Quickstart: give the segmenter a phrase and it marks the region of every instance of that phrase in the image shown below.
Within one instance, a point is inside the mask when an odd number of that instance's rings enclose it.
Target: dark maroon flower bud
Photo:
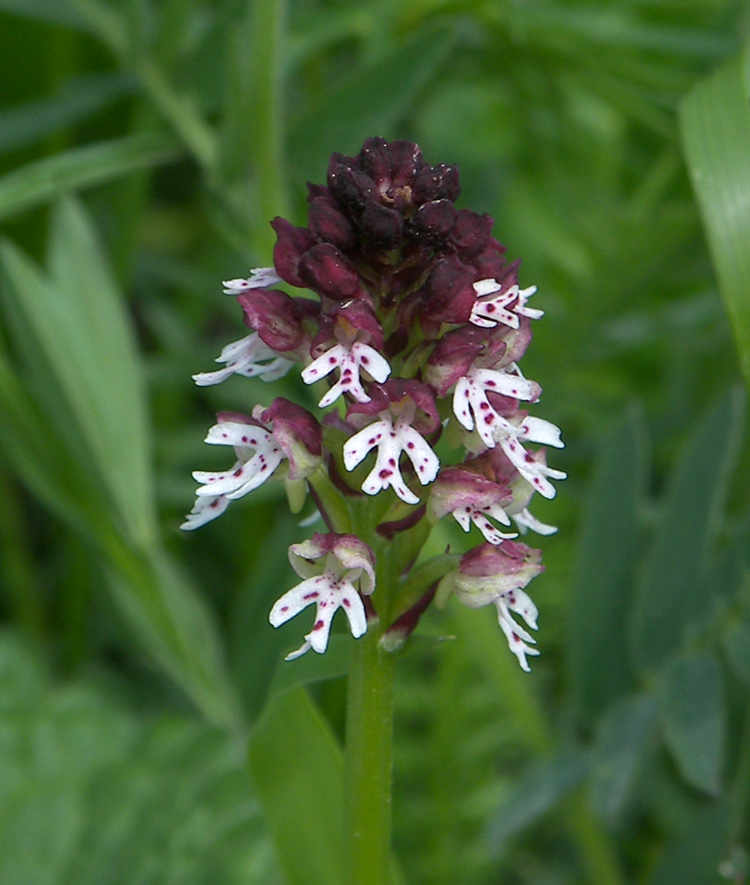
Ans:
[[[328,185],[336,199],[348,210],[361,210],[367,201],[378,197],[377,186],[371,177],[359,169],[357,161],[353,159],[334,154],[329,165],[328,180]]]
[[[366,204],[360,220],[360,225],[367,239],[376,247],[387,251],[398,246],[403,236],[404,220],[400,212],[385,206],[378,202],[371,200]]]
[[[503,272],[509,267],[505,259],[506,247],[491,237],[489,243],[482,253],[472,259],[472,263],[477,269],[478,279],[484,279],[493,278],[499,280]],[[521,262],[515,262],[516,267]]]
[[[322,461],[322,427],[309,411],[282,397],[277,397],[266,410],[256,406],[252,416],[272,428],[273,437],[289,460],[289,478],[293,480],[305,478],[315,471]]]
[[[319,293],[335,300],[346,300],[355,296],[359,290],[359,277],[356,271],[336,247],[328,243],[321,243],[312,247],[301,259],[299,265],[299,274],[302,284]]]
[[[456,511],[474,512],[486,510],[495,505],[505,507],[513,501],[513,494],[508,485],[495,482],[463,465],[446,467],[442,469],[431,489],[428,513],[433,522],[439,521],[443,516]]]
[[[362,171],[366,173],[377,185],[381,192],[387,191],[391,184],[391,159],[388,144],[384,138],[374,137],[367,139],[364,143],[359,156]]]
[[[451,232],[451,242],[459,255],[464,259],[469,260],[481,254],[489,245],[491,238],[491,230],[494,223],[492,217],[485,213],[481,215],[470,210],[460,210],[457,214],[456,221]]]
[[[472,308],[476,300],[476,294],[472,284],[477,280],[476,269],[464,264],[454,256],[436,262],[424,287],[422,298],[423,307],[429,319],[435,321],[459,324],[469,322]]]
[[[277,290],[258,289],[246,294],[239,295],[237,299],[243,309],[245,325],[258,332],[261,339],[276,352],[282,353],[294,350],[300,346],[304,339],[303,314],[295,300],[285,293]]]
[[[356,244],[356,233],[352,224],[331,196],[319,196],[312,200],[309,210],[308,223],[310,231],[319,242],[328,242],[345,251],[353,249]]]
[[[434,244],[440,244],[446,241],[453,227],[457,217],[457,213],[451,202],[445,198],[428,202],[423,204],[410,220],[410,229],[415,235],[423,237]]]
[[[412,186],[418,174],[426,165],[421,150],[418,145],[413,142],[405,140],[397,140],[390,143],[388,147],[391,158],[392,166],[391,180],[394,190]]]
[[[444,198],[454,202],[458,198],[461,190],[459,180],[458,168],[454,165],[441,164],[433,167],[428,166],[418,173],[412,188],[415,202],[421,203]]]
[[[277,235],[277,240],[273,253],[275,270],[283,280],[293,286],[303,288],[304,284],[298,274],[298,267],[300,259],[315,243],[315,239],[308,229],[295,227],[285,219],[277,217],[270,223]]]
[[[333,198],[329,188],[323,185],[319,185],[308,181],[306,184],[308,191],[308,202],[311,203],[316,197],[328,197]]]
[[[486,330],[467,325],[447,333],[438,342],[428,360],[426,376],[426,380],[437,392],[439,396],[444,396],[459,379],[468,374],[470,368],[483,349],[487,334]]]

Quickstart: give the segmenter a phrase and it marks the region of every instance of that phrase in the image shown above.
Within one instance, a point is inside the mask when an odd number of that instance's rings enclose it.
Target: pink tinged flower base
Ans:
[[[245,377],[260,377],[267,382],[275,381],[286,374],[293,362],[280,356],[263,342],[256,331],[249,335],[224,347],[216,362],[226,364],[224,368],[213,372],[199,373],[192,376],[197,386],[208,386],[221,383],[233,374]]]
[[[347,470],[351,471],[360,464],[373,448],[377,448],[376,464],[361,485],[362,491],[369,495],[374,495],[390,486],[399,498],[408,504],[418,504],[420,499],[407,485],[401,473],[400,458],[402,452],[406,453],[413,466],[417,477],[423,486],[435,481],[439,468],[439,460],[428,443],[411,425],[413,410],[409,413],[402,414],[394,420],[390,412],[382,412],[379,419],[351,437],[344,446],[344,463]]]
[[[350,631],[355,638],[361,637],[367,630],[367,619],[364,605],[360,594],[369,595],[375,588],[374,557],[369,546],[354,536],[331,533],[326,535],[316,534],[308,541],[289,547],[289,559],[296,573],[305,579],[283,595],[274,605],[268,618],[274,627],[279,627],[314,603],[316,610],[314,625],[300,648],[286,656],[286,660],[292,660],[312,649],[321,654],[326,650],[333,618],[340,607],[348,618]]]
[[[327,376],[337,368],[340,372],[338,380],[323,397],[317,405],[321,408],[326,408],[347,392],[356,402],[365,403],[370,402],[371,398],[363,388],[360,374],[363,370],[368,376],[378,382],[384,382],[390,374],[391,369],[386,359],[379,354],[373,347],[361,342],[355,342],[349,348],[344,344],[335,345],[316,359],[302,371],[301,376],[305,384],[311,384]]]
[[[529,628],[537,630],[538,610],[524,589],[543,569],[540,551],[531,549],[523,544],[507,540],[499,547],[483,544],[464,555],[454,576],[455,595],[466,607],[477,608],[492,604],[496,607],[500,626],[507,638],[510,649],[517,658],[522,669],[528,672],[529,666],[525,656],[540,654],[528,644],[535,644],[533,637],[513,619],[512,614],[518,614]]]

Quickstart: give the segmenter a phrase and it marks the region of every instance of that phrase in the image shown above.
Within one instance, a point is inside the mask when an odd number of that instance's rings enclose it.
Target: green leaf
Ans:
[[[642,767],[656,718],[656,702],[651,696],[637,696],[623,699],[610,709],[599,725],[590,772],[590,793],[593,806],[604,821],[613,826],[619,822],[633,792],[635,781]]]
[[[750,386],[750,224],[750,212],[746,209],[750,203],[750,49],[749,45],[743,54],[733,59],[696,87],[683,102],[680,109],[682,141],[692,181],[698,200],[720,288],[731,322],[746,382]]]
[[[116,601],[139,639],[152,656],[172,679],[177,683],[211,723],[238,732],[243,726],[238,700],[226,669],[221,638],[212,614],[189,577],[169,555],[157,548],[142,557],[123,544],[121,539],[111,538],[105,549],[118,573],[114,574],[111,582]]]
[[[334,885],[344,882],[343,805],[344,801],[343,758],[332,732],[303,689],[296,688],[273,696],[251,734],[248,759],[251,776],[264,807],[277,849],[278,858],[290,885],[306,885],[319,882]]]
[[[744,621],[734,625],[723,639],[723,647],[733,671],[746,685],[750,685],[750,623]]]
[[[69,126],[89,117],[133,89],[132,78],[120,74],[107,73],[78,78],[69,84],[52,98],[30,102],[0,111],[0,152],[17,149],[33,143],[63,127]]]
[[[120,685],[108,675],[98,684],[83,680],[55,687],[36,653],[14,636],[0,633],[0,783],[0,880],[6,885],[33,883],[56,885],[97,885],[104,882],[217,883],[280,882],[259,804],[245,775],[241,746],[228,735],[193,718],[166,713],[139,718],[120,699]]]
[[[713,654],[704,654],[696,657],[677,659],[663,673],[660,694],[660,709],[664,740],[682,775],[691,786],[713,795],[720,791],[724,760],[727,724],[727,713],[723,679],[718,661]]]
[[[0,220],[34,207],[70,190],[87,187],[123,176],[131,172],[163,164],[179,157],[179,150],[173,138],[163,133],[143,133],[124,137],[120,139],[72,149],[28,164],[0,178]]]
[[[741,391],[732,390],[721,398],[702,419],[673,469],[654,533],[654,541],[639,582],[630,620],[630,646],[633,662],[642,672],[655,668],[675,652],[711,609],[696,598],[704,589],[705,572],[713,542],[720,523],[728,481],[736,459],[740,439],[744,403]]]
[[[62,25],[77,30],[88,30],[84,18],[67,2],[59,0],[0,0],[0,12],[7,13],[53,25]]]
[[[706,885],[717,881],[718,869],[729,837],[730,821],[730,807],[728,799],[705,806],[696,813],[678,836],[669,843],[648,880],[648,885],[665,885],[671,883],[682,885]]]
[[[155,534],[155,512],[146,411],[146,394],[130,323],[90,221],[79,205],[69,200],[59,205],[53,219],[50,247],[50,281],[40,286],[34,267],[10,244],[3,245],[0,255],[11,284],[5,294],[24,318],[36,343],[34,349],[43,357],[67,403],[67,411],[82,435],[79,444],[91,458],[103,488],[107,489],[120,518],[140,547],[151,541]]]
[[[584,753],[577,751],[563,753],[537,763],[524,775],[517,779],[512,792],[492,819],[489,828],[489,838],[498,853],[505,842],[554,808],[585,778],[590,762]]]
[[[49,261],[52,279],[45,279],[18,250],[6,243],[1,252],[11,285],[4,291],[10,305],[25,323],[18,336],[19,351],[28,355],[28,374],[41,373],[39,405],[23,401],[23,390],[13,389],[0,371],[0,395],[11,403],[30,434],[19,438],[15,428],[0,432],[35,490],[78,530],[83,529],[115,571],[111,582],[116,599],[148,651],[212,722],[234,728],[239,727],[239,709],[224,666],[221,642],[210,613],[194,587],[159,548],[146,411],[146,394],[130,325],[96,237],[82,208],[70,200],[59,206],[53,219]],[[39,436],[49,418],[53,431]],[[48,461],[60,470],[49,474]],[[45,423],[33,421],[40,411]]]
[[[572,583],[568,668],[572,705],[583,717],[595,717],[632,682],[627,659],[626,634],[622,629],[632,598],[632,589],[639,531],[639,516],[643,503],[647,469],[646,441],[642,418],[636,410],[632,410],[612,427],[604,440],[584,509],[584,518],[578,550],[578,567]]]
[[[447,62],[454,40],[455,31],[441,23],[431,23],[422,27],[414,34],[369,65],[358,69],[336,89],[323,93],[294,123],[289,133],[288,152],[301,177],[318,182],[324,175],[332,149],[345,153],[356,152],[365,138],[376,135],[387,135],[407,112],[418,94]]]

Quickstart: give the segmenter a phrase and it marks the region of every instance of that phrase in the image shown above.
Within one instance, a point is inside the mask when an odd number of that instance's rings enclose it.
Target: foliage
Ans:
[[[291,583],[285,548],[299,536],[274,487],[265,488],[198,534],[179,538],[176,527],[193,500],[190,468],[208,465],[201,440],[215,410],[269,401],[262,381],[227,382],[220,394],[190,384],[240,327],[235,303],[220,294],[219,283],[268,262],[275,214],[302,221],[307,180],[322,181],[330,151],[352,152],[370,134],[414,139],[430,161],[460,164],[466,205],[487,212],[549,317],[535,338],[529,374],[545,386],[545,415],[565,429],[567,484],[536,516],[562,528],[545,546],[547,573],[537,581],[544,641],[531,675],[518,672],[493,621],[454,606],[431,616],[399,664],[395,818],[397,882],[745,882],[750,764],[747,450],[737,378],[748,366],[750,123],[746,9],[740,0],[603,3],[288,0],[0,0],[0,323],[0,611],[7,631],[0,645],[2,728],[0,880],[15,881],[337,881],[335,831],[325,849],[314,826],[338,818],[346,640],[337,636],[324,659],[294,661],[273,677],[290,639],[266,623],[271,602]],[[240,746],[249,733],[251,787],[242,774]],[[433,540],[437,554],[456,536],[441,528]]]

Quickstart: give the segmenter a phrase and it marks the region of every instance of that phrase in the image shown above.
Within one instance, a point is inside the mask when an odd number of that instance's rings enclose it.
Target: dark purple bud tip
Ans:
[[[457,213],[451,202],[445,198],[424,203],[410,220],[410,229],[416,236],[421,237],[437,245],[441,244],[446,241],[457,219]]]
[[[451,243],[462,258],[469,260],[484,252],[490,244],[493,221],[492,217],[487,214],[479,214],[469,210],[460,210],[457,214],[456,221],[451,231]]]
[[[319,196],[311,201],[308,219],[309,229],[318,242],[329,242],[339,249],[346,251],[353,249],[356,244],[356,233],[354,227],[332,198],[328,196]]]
[[[303,284],[320,294],[338,301],[346,300],[355,296],[359,291],[359,277],[356,271],[343,256],[341,252],[329,243],[321,243],[312,247],[301,259],[299,265],[299,274]]]
[[[428,317],[432,320],[456,324],[465,323],[470,319],[472,308],[476,300],[476,295],[473,285],[477,278],[475,269],[462,263],[457,257],[451,256],[436,263],[425,285],[423,295],[423,307]]]
[[[403,236],[404,222],[402,214],[396,210],[387,207],[376,201],[369,201],[365,206],[359,222],[363,232],[369,241],[377,248],[388,251],[398,246]]]
[[[444,199],[455,201],[460,194],[460,189],[458,166],[441,164],[433,167],[428,166],[419,172],[414,182],[413,189],[414,200],[418,203],[423,203],[434,200]]]
[[[292,351],[299,347],[304,339],[303,316],[298,304],[288,295],[278,290],[260,289],[238,296],[238,301],[242,306],[246,325],[257,332],[262,340],[275,351],[282,353]]]
[[[305,285],[298,274],[298,267],[301,256],[314,245],[315,239],[308,229],[295,227],[285,219],[277,217],[270,223],[277,235],[277,241],[274,247],[273,255],[275,268],[280,277],[291,285],[302,289]]]

